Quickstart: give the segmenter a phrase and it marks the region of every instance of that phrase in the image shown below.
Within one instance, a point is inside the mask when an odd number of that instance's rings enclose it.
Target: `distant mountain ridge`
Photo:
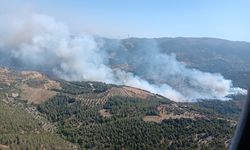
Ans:
[[[192,68],[196,68],[203,71],[211,72],[220,73],[229,79],[233,80],[234,86],[239,86],[244,88],[248,88],[250,81],[250,76],[249,78],[250,70],[250,58],[249,60],[250,52],[250,42],[234,41],[226,40],[222,39],[210,38],[187,38],[183,37],[171,38],[166,38],[161,38],[131,38],[122,40],[123,45],[129,49],[136,51],[137,47],[135,46],[141,43],[147,44],[147,42],[154,41],[157,45],[160,51],[163,53],[169,54],[174,53],[177,59],[178,60],[186,64],[186,66]],[[131,64],[131,68],[133,68],[133,64]]]
[[[202,99],[226,99],[226,97],[231,90],[227,90],[235,87],[243,91],[248,87],[249,77],[249,43],[245,42],[234,42],[225,40],[208,38],[160,38],[154,39],[134,38],[119,40],[94,37],[88,37],[86,41],[82,36],[70,36],[65,47],[61,49],[60,47],[62,42],[52,44],[50,41],[46,41],[42,46],[36,43],[25,43],[30,47],[37,47],[40,51],[32,51],[32,49],[28,55],[25,48],[17,45],[16,49],[7,46],[0,50],[1,57],[0,64],[13,68],[21,70],[37,70],[58,78],[69,80],[87,81],[89,80],[128,85],[146,89],[146,90],[166,96],[176,101],[180,101]],[[213,85],[206,83],[209,75],[214,82]],[[166,95],[167,91],[172,91],[173,95]],[[215,89],[225,89],[222,92]],[[35,55],[36,59],[29,55]]]

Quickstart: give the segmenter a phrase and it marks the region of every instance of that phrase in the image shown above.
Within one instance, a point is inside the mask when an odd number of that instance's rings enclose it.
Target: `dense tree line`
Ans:
[[[157,99],[145,100],[137,98],[115,96],[110,98],[108,102],[104,106],[86,107],[81,105],[81,101],[76,100],[65,95],[58,95],[52,99],[38,106],[38,110],[43,113],[53,122],[57,122],[58,133],[65,139],[73,143],[77,143],[84,149],[172,149],[193,149],[197,148],[206,149],[224,149],[226,148],[224,143],[226,139],[230,139],[234,130],[228,121],[216,119],[200,119],[196,120],[188,119],[175,119],[165,120],[161,123],[145,122],[141,119],[147,114],[158,115],[157,106],[163,103],[166,104],[170,101]],[[97,112],[103,108],[109,111],[112,115],[112,117],[104,118]]]
[[[27,150],[40,149],[63,149],[67,150],[69,149],[73,149],[72,144],[66,141],[61,138],[56,134],[53,134],[46,131],[42,128],[38,121],[33,118],[30,114],[21,109],[17,107],[13,107],[0,101],[0,144],[8,146],[11,149],[23,149]]]
[[[95,82],[91,81],[87,82],[87,81],[78,82],[74,81],[68,82],[60,80],[61,81],[59,81],[62,87],[63,88],[59,90],[57,89],[54,90],[56,91],[64,93],[73,94],[71,95],[76,95],[88,93],[101,93],[106,91],[114,85],[108,84],[107,84],[100,82]]]
[[[201,113],[205,114],[205,115],[209,114],[213,115],[218,115],[221,117],[225,117],[233,119],[238,119],[242,109],[237,103],[237,101],[229,100],[230,101],[212,100],[201,100],[199,101],[194,103],[188,104],[190,107],[190,109],[193,109],[198,111]]]

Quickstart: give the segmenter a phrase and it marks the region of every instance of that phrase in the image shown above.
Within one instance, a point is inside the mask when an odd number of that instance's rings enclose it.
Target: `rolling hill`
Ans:
[[[44,74],[34,71],[17,71],[3,67],[0,70],[0,95],[1,99],[0,104],[0,149],[32,149],[36,148],[53,149],[217,149],[225,149],[229,146],[237,121],[240,111],[240,107],[236,101],[229,101],[225,102],[219,101],[215,103],[205,101],[190,103],[178,103],[156,94],[140,89],[128,86],[108,84],[99,82],[87,81],[67,81],[59,79],[53,79]]]
[[[108,48],[109,54],[111,54],[110,60],[110,64],[115,68],[121,68],[121,69],[133,72],[136,74],[144,76],[144,78],[149,79],[152,74],[147,75],[148,65],[146,60],[143,59],[149,59],[145,54],[149,51],[157,52],[170,55],[173,54],[176,56],[176,59],[184,64],[189,68],[193,68],[208,72],[214,73],[218,73],[222,74],[225,78],[233,81],[234,86],[238,86],[244,88],[248,88],[250,83],[250,77],[249,79],[250,69],[250,42],[232,41],[222,39],[210,38],[191,38],[179,37],[177,38],[130,38],[121,40],[118,45],[113,43],[117,43],[117,40],[107,39],[106,46],[103,46]]]

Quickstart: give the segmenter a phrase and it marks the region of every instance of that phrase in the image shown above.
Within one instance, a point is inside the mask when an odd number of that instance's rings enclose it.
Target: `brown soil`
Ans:
[[[45,89],[39,88],[32,88],[25,84],[24,84],[22,85],[21,86],[21,92],[22,90],[21,97],[22,99],[27,100],[30,102],[34,103],[35,104],[39,104],[45,101],[50,100],[48,99],[56,95],[57,94],[56,92]]]
[[[41,80],[45,80],[48,82],[46,83],[42,86],[42,88],[49,89],[61,89],[60,83],[53,80],[51,80],[45,75],[41,73],[34,71],[22,71],[21,73],[27,81],[27,79],[30,79]]]
[[[100,115],[104,117],[111,117],[112,115],[109,110],[105,109],[100,109],[102,110],[99,110]]]
[[[173,119],[179,119],[183,118],[188,119],[194,119],[203,117],[202,115],[191,112],[186,112],[182,114],[175,114],[172,112],[168,112],[167,110],[175,109],[179,109],[177,105],[177,104],[174,103],[170,105],[161,105],[157,107],[158,112],[159,110],[159,115],[152,115],[144,116],[143,120],[146,122],[153,122],[160,123],[164,120]]]
[[[15,89],[17,85],[19,90],[20,88],[20,92],[15,91],[10,95],[14,98],[19,97],[19,95],[21,99],[26,100],[35,104],[38,104],[47,100],[52,97],[56,95],[56,92],[50,90],[53,89],[59,89],[61,88],[60,83],[49,79],[47,76],[35,71],[28,71],[16,72],[7,68],[0,68],[0,82],[1,84],[5,84],[9,86],[13,86]],[[46,81],[40,85],[36,88],[28,86],[26,83],[27,80],[44,81]]]
[[[102,93],[92,93],[79,95],[75,96],[75,98],[82,101],[84,105],[91,107],[92,106],[98,105],[102,105],[106,103],[109,98],[114,96],[131,97],[135,97],[143,99],[149,99],[156,96],[157,98],[157,96],[147,91],[132,87],[124,86],[126,87],[113,87],[107,91]],[[159,98],[161,98],[160,96]]]
[[[111,88],[109,92],[109,96],[120,96],[135,97],[143,99],[147,99],[152,97],[155,96],[155,95],[147,91],[137,88],[126,86],[119,88],[115,87]]]
[[[46,78],[46,76],[38,72],[34,71],[22,71],[21,73],[25,78],[32,79],[41,79],[39,80],[44,79]]]

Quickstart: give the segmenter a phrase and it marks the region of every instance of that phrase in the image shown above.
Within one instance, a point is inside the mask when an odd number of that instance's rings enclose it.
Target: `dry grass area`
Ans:
[[[0,83],[5,84],[9,86],[13,84],[13,85],[17,85],[20,90],[19,92],[12,93],[12,97],[14,98],[19,97],[24,100],[26,100],[35,104],[39,104],[43,102],[56,95],[58,93],[50,89],[61,89],[61,86],[59,82],[50,79],[45,75],[41,73],[34,71],[28,71],[16,72],[11,70],[7,68],[0,68]],[[90,106],[95,105],[102,105],[106,103],[109,98],[109,97],[118,96],[131,97],[135,97],[143,99],[148,99],[154,97],[162,98],[158,96],[147,91],[137,88],[126,86],[122,86],[124,87],[113,87],[107,91],[102,93],[96,93],[84,94],[75,96],[76,99],[82,100],[84,101],[86,105]],[[17,82],[18,80],[18,84],[16,84]]]
[[[123,88],[113,87],[109,90],[108,97],[118,96],[122,96],[127,97],[125,96],[129,97],[132,97],[132,94]]]
[[[13,98],[20,96],[21,99],[26,100],[35,104],[38,104],[43,102],[56,95],[57,93],[50,89],[61,89],[61,86],[59,82],[50,79],[45,75],[41,73],[34,71],[28,71],[16,72],[11,70],[7,68],[0,68],[0,83],[5,84],[9,86],[13,84],[18,85],[18,89],[20,89],[20,92],[11,94]],[[137,88],[126,86],[122,87],[113,87],[107,91],[102,93],[91,93],[89,96],[88,94],[78,95],[75,98],[82,100],[89,106],[94,105],[104,104],[107,102],[108,98],[114,96],[135,97],[143,99],[148,99],[152,97],[156,97],[161,98],[156,95],[144,90]],[[15,84],[18,80],[19,84]]]
[[[146,99],[151,97],[155,95],[147,91],[140,89],[132,87],[128,87],[126,86],[122,88],[124,89],[134,97],[138,96],[137,97],[139,98]]]
[[[16,91],[11,94],[12,99],[20,96],[21,99],[26,100],[35,104],[38,104],[47,100],[52,97],[56,95],[56,92],[55,92],[50,89],[59,89],[61,88],[60,83],[49,79],[47,76],[35,71],[28,71],[16,72],[11,70],[7,68],[0,68],[0,82],[1,84],[5,84],[8,86],[13,86],[13,89],[19,89],[20,91],[14,90]],[[26,82],[31,80],[32,81],[38,81],[34,83],[39,83],[36,88],[32,87],[29,86]]]
[[[182,119],[180,118],[191,119],[199,118],[203,117],[201,115],[187,112],[186,112],[183,114],[176,115],[173,113],[167,113],[161,114],[157,116],[145,116],[143,119],[144,121],[149,122],[154,122],[159,123],[163,121],[163,120],[174,119]]]
[[[158,112],[159,110],[159,115],[152,115],[144,116],[143,119],[145,122],[153,122],[160,123],[164,120],[173,119],[183,119],[181,118],[189,119],[193,119],[205,117],[201,115],[196,113],[190,112],[185,112],[182,114],[175,114],[172,112],[168,112],[168,110],[173,109],[178,109],[178,108],[177,104],[174,103],[170,105],[161,105],[157,107]]]
[[[29,102],[31,102],[35,104],[39,104],[43,102],[49,100],[47,99],[51,98],[57,94],[57,92],[51,91],[44,88],[45,89],[41,88],[32,88],[25,84],[23,84],[22,86],[21,84],[21,89],[22,93],[21,94],[21,98],[28,101]]]
[[[46,83],[42,84],[40,88],[49,89],[47,90],[52,89],[61,89],[60,83],[56,81],[52,80],[51,80],[45,75],[41,73],[34,71],[23,71],[22,70],[21,75],[26,79],[23,81],[32,79],[38,81],[46,81]]]
[[[44,84],[44,88],[48,90],[53,89],[61,89],[61,87],[60,83],[52,80],[48,80],[47,79],[48,83]]]
[[[165,119],[160,116],[153,115],[151,116],[147,116],[143,117],[143,121],[148,122],[153,122],[160,123],[163,122],[161,121]]]
[[[119,88],[115,87],[114,87],[109,90],[109,92],[108,96],[118,96],[131,97],[135,97],[143,99],[147,99],[152,97],[156,95],[144,90],[138,88],[126,86],[122,87]]]
[[[107,91],[102,93],[96,93],[84,94],[75,96],[76,99],[80,100],[85,103],[83,104],[90,107],[96,105],[102,105],[106,103],[110,97],[116,96],[131,97],[137,97],[143,99],[148,99],[157,95],[155,95],[151,93],[137,88],[132,87],[128,87],[126,86],[124,87],[113,87]]]
[[[21,73],[25,78],[34,79],[40,79],[41,80],[46,78],[46,76],[38,72],[34,71],[22,71]]]
[[[105,109],[100,109],[102,110],[99,110],[100,115],[104,117],[112,117],[112,115],[109,110]]]

